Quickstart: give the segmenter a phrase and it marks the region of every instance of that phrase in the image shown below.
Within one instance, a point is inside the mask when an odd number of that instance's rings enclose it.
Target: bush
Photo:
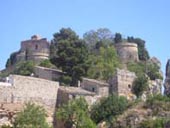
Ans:
[[[77,128],[96,128],[96,126],[90,118],[88,112],[88,105],[84,98],[81,97],[77,99],[74,99],[68,102],[68,104],[65,104],[60,107],[57,111],[57,118],[58,120],[62,120],[62,122],[65,122],[65,125],[68,125],[72,127],[73,125]]]
[[[134,62],[129,62],[127,65],[129,71],[134,72],[135,72],[135,73],[138,77],[140,74],[144,74],[145,72],[145,66],[146,68],[145,63],[141,62],[136,63]]]
[[[15,71],[14,69],[14,74],[22,75],[26,76],[30,76],[33,72],[34,74],[34,65],[33,61],[27,61],[25,62],[19,63],[16,67]]]
[[[170,120],[168,120],[164,118],[158,118],[154,120],[152,119],[144,121],[140,124],[139,128],[169,128],[168,125],[169,127]]]
[[[99,123],[99,122],[104,120],[108,121],[120,114],[121,114],[126,110],[128,106],[128,102],[126,98],[121,96],[120,97],[116,95],[110,95],[109,97],[101,99],[100,102],[92,106],[91,111],[91,117],[94,122]]]
[[[49,128],[49,127],[46,121],[46,114],[45,110],[41,107],[31,103],[30,103],[26,104],[26,105],[23,111],[19,112],[16,117],[14,123],[14,128]]]
[[[162,112],[163,111],[170,111],[170,98],[166,96],[164,96],[160,94],[158,95],[150,96],[147,100],[145,104],[145,107],[148,108],[152,109],[153,113],[153,115],[157,115],[157,114]]]
[[[132,90],[134,94],[138,97],[139,97],[144,93],[142,92],[146,91],[149,85],[148,82],[148,78],[144,75],[146,74],[142,74],[138,76],[133,83]]]
[[[51,68],[55,66],[50,62],[51,61],[47,59],[43,61],[38,65],[40,66],[48,68]]]
[[[142,74],[147,74],[147,76],[151,79],[149,80],[162,79],[164,78],[161,76],[160,71],[159,73],[160,68],[159,66],[153,63],[140,62],[136,63],[132,62],[129,62],[127,66],[128,66],[128,70],[136,73],[137,77],[138,76]]]

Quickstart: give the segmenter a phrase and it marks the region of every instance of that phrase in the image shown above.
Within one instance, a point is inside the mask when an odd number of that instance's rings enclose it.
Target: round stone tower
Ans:
[[[133,43],[123,42],[121,43],[119,43],[115,44],[115,46],[117,53],[119,57],[123,63],[126,63],[130,61],[138,62],[139,61],[138,54],[138,48],[137,44]]]
[[[25,54],[25,59],[28,60],[32,60],[37,63],[38,63],[43,60],[46,59],[50,58],[49,57],[49,49],[50,45],[46,38],[41,38],[41,37],[37,35],[33,35],[30,40],[22,41],[21,44],[21,48],[20,52]]]

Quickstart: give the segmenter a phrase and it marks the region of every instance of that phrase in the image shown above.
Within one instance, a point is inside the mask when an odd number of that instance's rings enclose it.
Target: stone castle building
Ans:
[[[35,66],[35,77],[39,77],[38,78],[14,75],[10,77],[9,81],[6,83],[0,83],[0,102],[1,106],[7,105],[15,105],[17,104],[22,105],[26,102],[31,101],[43,105],[50,113],[52,118],[54,113],[57,106],[60,106],[60,104],[67,102],[71,99],[79,97],[83,95],[90,105],[102,97],[105,97],[113,93],[123,96],[127,97],[129,99],[133,99],[132,86],[133,82],[136,77],[135,73],[127,70],[122,69],[118,69],[113,77],[106,82],[96,80],[87,78],[83,78],[81,84],[80,82],[80,87],[64,87],[59,85],[56,81],[63,73],[62,71],[55,69],[46,68],[38,66]],[[39,36],[33,35],[30,40],[22,41],[21,43],[21,47],[17,55],[16,54],[17,61],[33,60],[34,62],[38,63],[43,60],[49,58],[49,49],[50,45],[46,38],[42,38]],[[115,44],[116,52],[117,50],[118,55],[122,62],[126,63],[130,61],[139,62],[138,53],[138,49],[137,44],[124,42],[124,43]],[[159,81],[155,83],[151,83],[151,89],[156,90],[155,87]],[[170,80],[170,59],[169,61],[169,67],[167,69],[169,73],[166,74]],[[156,92],[160,92],[159,85]],[[169,91],[170,89],[170,81],[169,83]]]
[[[131,72],[127,70],[121,69],[117,69],[117,70],[114,76],[108,81],[110,86],[109,87],[109,92],[111,93],[118,94],[120,96],[124,96],[128,98],[128,99],[132,99],[134,95],[133,96],[132,90],[132,86],[133,82],[137,76],[136,76],[134,72]]]
[[[117,53],[119,57],[122,62],[126,63],[130,61],[138,62],[139,61],[138,52],[138,48],[137,44],[133,43],[123,42],[121,43],[119,43],[115,44],[115,46]]]
[[[38,63],[43,60],[49,58],[49,49],[50,45],[46,38],[41,38],[41,37],[37,35],[34,35],[30,38],[32,39],[26,40],[21,42],[21,47],[17,55],[16,56],[17,62],[20,61],[29,60],[33,60],[33,61]]]

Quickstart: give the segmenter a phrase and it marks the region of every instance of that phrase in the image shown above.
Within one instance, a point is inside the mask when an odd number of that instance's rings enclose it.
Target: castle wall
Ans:
[[[51,109],[54,110],[56,104],[57,94],[59,86],[59,84],[58,82],[54,82],[42,79],[39,79],[31,77],[20,76],[16,75],[12,75],[11,78],[13,81],[11,86],[0,86],[0,102],[3,103],[19,103],[24,104],[25,102],[32,101],[39,104]]]
[[[133,43],[122,42],[124,43],[119,43],[115,44],[115,47],[117,51],[117,53],[122,62],[126,63],[130,61],[134,61],[135,62],[139,61],[138,54],[138,49],[137,44]]]

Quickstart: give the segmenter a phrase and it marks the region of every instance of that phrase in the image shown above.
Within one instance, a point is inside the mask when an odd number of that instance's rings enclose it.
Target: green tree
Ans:
[[[133,83],[132,90],[134,94],[138,97],[140,97],[143,93],[143,92],[147,90],[149,85],[148,84],[148,79],[145,74],[140,74],[135,80]]]
[[[57,52],[55,57],[51,59],[52,63],[58,67],[62,69],[63,72],[65,72],[65,76],[70,77],[71,79],[70,85],[73,86],[77,86],[78,80],[81,80],[81,77],[86,75],[87,69],[88,69],[88,65],[86,62],[86,61],[88,57],[88,51],[84,41],[78,38],[78,37],[74,31],[69,28],[65,29],[64,27],[63,29],[61,29],[59,33],[54,34],[54,38],[53,40],[55,47],[56,45],[56,50]]]
[[[123,42],[122,41],[122,35],[120,33],[116,33],[114,38],[114,42],[117,43]]]
[[[104,121],[108,121],[110,120],[118,115],[122,114],[127,108],[128,106],[128,102],[126,98],[121,96],[120,97],[116,95],[110,95],[109,97],[101,99],[100,102],[97,103],[92,106],[91,110],[90,114],[91,112],[91,118],[95,123],[99,123],[101,121],[106,120]]]
[[[65,125],[70,126],[70,127],[75,126],[77,128],[96,128],[96,126],[90,118],[88,112],[88,105],[84,98],[81,97],[77,99],[74,99],[68,102],[68,104],[65,104],[60,107],[57,111],[57,119],[64,121],[63,120],[65,121]]]
[[[116,68],[120,67],[120,63],[115,49],[113,46],[109,46],[105,48],[104,47],[100,47],[99,52],[99,54],[97,55],[90,55],[89,58],[90,67],[88,71],[88,77],[96,79],[108,80],[108,78],[109,78],[114,75],[114,74],[116,70]]]
[[[18,63],[20,64],[16,65],[16,69],[14,70],[14,74],[22,75],[26,76],[30,76],[33,72],[34,74],[34,65],[33,61],[25,61],[27,62]]]
[[[142,74],[146,74],[149,78],[151,80],[159,79],[163,79],[163,78],[160,72],[160,68],[157,64],[148,62],[140,62],[136,63],[132,62],[130,62],[127,64],[128,70],[129,70],[136,73],[137,77],[138,76]]]
[[[22,111],[18,113],[13,124],[13,127],[16,128],[49,128],[49,126],[46,121],[46,114],[45,110],[41,107],[32,103],[28,103]]]
[[[91,30],[87,32],[83,35],[83,39],[84,39],[88,47],[91,52],[95,52],[93,50],[97,49],[96,48],[96,44],[98,43],[99,45],[102,41],[102,45],[107,45],[105,46],[112,44],[113,44],[114,36],[110,30],[106,28],[101,28],[97,29],[95,32],[95,30]]]
[[[136,62],[138,63],[133,62],[129,62],[127,65],[129,71],[134,72],[136,72],[134,73],[138,76],[141,74],[145,74],[146,72],[146,63],[142,62]]]

